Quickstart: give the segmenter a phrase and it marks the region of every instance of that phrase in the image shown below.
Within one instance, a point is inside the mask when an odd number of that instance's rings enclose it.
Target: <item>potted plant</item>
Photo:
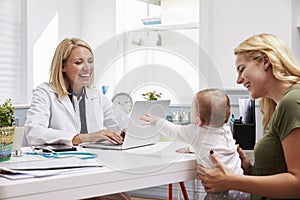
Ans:
[[[0,106],[0,162],[10,160],[12,150],[14,133],[15,128],[14,123],[15,122],[14,115],[15,108],[12,106],[11,99],[6,99],[6,101],[1,105]]]
[[[148,100],[157,100],[161,98],[162,93],[156,93],[156,91],[152,91],[154,92],[149,92],[142,94],[143,97]]]

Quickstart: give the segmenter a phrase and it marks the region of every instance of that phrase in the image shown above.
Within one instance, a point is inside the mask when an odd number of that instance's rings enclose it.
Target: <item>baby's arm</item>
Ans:
[[[154,127],[156,123],[160,118],[161,117],[150,115],[150,114],[146,114],[142,116],[139,118],[147,123],[144,125],[154,125]]]
[[[146,114],[141,117],[139,118],[147,123],[144,124],[146,125],[151,125],[155,126],[157,121],[160,119],[159,117],[150,115],[151,114]],[[190,148],[191,147],[184,147],[186,148],[181,148],[176,150],[176,152],[183,153],[193,153]]]
[[[139,118],[147,123],[142,124],[145,125],[150,125],[155,126],[155,128],[170,139],[180,141],[189,144],[191,144],[194,140],[197,134],[196,133],[196,126],[190,125],[177,125],[162,118],[148,114],[146,114]]]

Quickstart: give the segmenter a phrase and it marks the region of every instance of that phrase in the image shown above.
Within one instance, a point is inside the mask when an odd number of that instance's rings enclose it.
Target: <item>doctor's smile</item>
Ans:
[[[70,82],[70,86],[73,87],[74,92],[80,94],[82,89],[82,86],[88,86],[92,80],[94,67],[94,60],[93,56],[90,51],[86,48],[81,46],[77,46],[71,50],[71,53],[64,63],[62,67],[62,70],[67,78],[68,78]]]

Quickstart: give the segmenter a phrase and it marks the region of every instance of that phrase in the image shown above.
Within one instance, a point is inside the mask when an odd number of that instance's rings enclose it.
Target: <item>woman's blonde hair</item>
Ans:
[[[195,118],[199,117],[204,123],[213,127],[220,127],[224,125],[224,123],[227,123],[229,119],[230,115],[230,102],[229,98],[225,92],[223,90],[219,89],[207,89],[199,91],[196,95],[192,103],[192,123],[197,123],[197,119]]]
[[[259,62],[263,61],[264,56],[268,57],[271,64],[273,74],[276,79],[289,83],[295,84],[300,82],[300,71],[298,67],[298,64],[293,54],[286,44],[280,39],[274,35],[270,34],[261,34],[259,35],[255,35],[247,39],[236,47],[234,50],[235,55],[239,54],[243,54],[247,59],[253,60]],[[271,99],[267,97],[262,97],[260,100],[260,108],[263,115],[263,127],[265,128],[269,121],[276,107],[276,103]]]
[[[86,42],[81,39],[77,38],[67,38],[63,40],[62,40],[57,47],[51,63],[50,74],[49,82],[56,90],[59,96],[64,96],[68,94],[69,82],[65,74],[62,70],[63,70],[63,67],[66,63],[73,49],[79,46],[87,48],[91,53],[93,57],[93,53],[91,48]],[[91,75],[91,80],[89,85],[90,87],[93,82],[94,78],[94,70]]]

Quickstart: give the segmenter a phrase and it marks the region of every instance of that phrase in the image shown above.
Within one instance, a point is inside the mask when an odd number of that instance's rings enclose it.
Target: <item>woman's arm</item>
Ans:
[[[117,134],[114,132],[107,130],[102,130],[100,131],[99,131],[87,134],[78,134],[74,137],[72,141],[73,145],[77,145],[84,142],[93,142],[102,140],[106,140],[112,143],[117,144],[122,144],[123,142],[123,138],[122,136]]]
[[[298,128],[292,131],[282,142],[283,149],[287,165],[288,172],[274,175],[264,176],[255,176],[237,175],[230,172],[218,159],[214,153],[211,157],[216,166],[214,169],[206,169],[199,165],[198,166],[198,177],[204,184],[207,192],[219,192],[229,190],[237,190],[259,195],[264,196],[275,198],[286,198],[284,199],[300,198],[300,158],[298,154],[300,151],[300,129]]]
[[[25,132],[29,145],[37,145],[49,143],[64,144],[72,145],[71,141],[74,136],[79,132],[76,128],[75,120],[71,117],[69,111],[73,111],[73,108],[68,96],[63,97],[59,100],[54,92],[48,84],[44,83],[38,87],[34,90],[33,96],[30,108],[27,112],[25,124]]]

